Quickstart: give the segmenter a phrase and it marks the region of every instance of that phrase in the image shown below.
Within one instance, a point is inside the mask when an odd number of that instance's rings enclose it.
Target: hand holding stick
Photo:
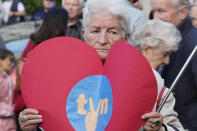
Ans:
[[[182,75],[192,59],[197,51],[197,45],[196,45],[192,52],[185,63],[181,70],[178,74],[176,78],[169,89],[169,90],[165,96],[161,101],[161,103],[160,103],[158,108],[157,111],[158,112],[160,112],[165,103],[173,89],[175,88],[175,86]]]

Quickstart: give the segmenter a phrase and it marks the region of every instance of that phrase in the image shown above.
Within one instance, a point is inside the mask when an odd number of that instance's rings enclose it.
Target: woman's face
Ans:
[[[55,7],[56,1],[54,0],[43,0],[43,5],[45,9],[49,9]]]
[[[142,51],[142,53],[148,61],[152,68],[156,69],[156,71],[159,67],[163,67],[165,65],[169,64],[169,58],[172,52],[172,51],[166,48],[154,48],[147,46],[146,45]]]
[[[86,42],[96,50],[102,60],[104,60],[107,58],[109,50],[114,43],[120,41],[128,41],[129,37],[128,33],[124,38],[124,32],[121,25],[120,19],[114,16],[110,13],[105,11],[97,13],[96,13],[91,16],[90,21],[88,25],[86,30],[84,29],[82,30],[82,34]]]

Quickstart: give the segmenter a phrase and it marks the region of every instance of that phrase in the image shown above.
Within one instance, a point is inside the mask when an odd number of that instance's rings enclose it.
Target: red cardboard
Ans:
[[[145,58],[132,46],[124,42],[119,42],[113,45],[110,51],[104,67],[100,58],[95,50],[87,44],[80,40],[68,37],[58,37],[46,41],[37,46],[30,54],[23,68],[21,79],[21,88],[23,97],[28,108],[38,109],[44,120],[40,127],[47,131],[58,131],[63,130],[69,131],[78,130],[82,131],[87,129],[88,121],[92,123],[92,119],[88,119],[91,115],[95,116],[96,124],[89,124],[92,130],[98,130],[117,131],[121,130],[128,131],[137,131],[142,125],[144,121],[140,119],[142,114],[152,111],[157,95],[157,86],[155,78],[151,68]]]

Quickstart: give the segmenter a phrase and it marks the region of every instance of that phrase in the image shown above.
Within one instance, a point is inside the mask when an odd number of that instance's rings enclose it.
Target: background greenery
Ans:
[[[38,10],[43,8],[42,1],[43,0],[21,0],[25,6],[26,10],[26,15],[30,15],[34,12]],[[61,0],[56,0],[56,7],[61,7]],[[4,1],[6,0],[2,0]]]

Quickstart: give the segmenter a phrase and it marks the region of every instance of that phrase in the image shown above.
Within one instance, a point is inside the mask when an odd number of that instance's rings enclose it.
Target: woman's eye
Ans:
[[[158,12],[163,13],[166,11],[162,9],[158,9]]]
[[[114,31],[109,31],[110,34],[115,35],[118,33]]]
[[[170,54],[168,53],[164,53],[163,56],[164,58],[168,56]]]
[[[91,33],[98,33],[100,31],[96,30],[92,30],[94,31],[91,31]]]

